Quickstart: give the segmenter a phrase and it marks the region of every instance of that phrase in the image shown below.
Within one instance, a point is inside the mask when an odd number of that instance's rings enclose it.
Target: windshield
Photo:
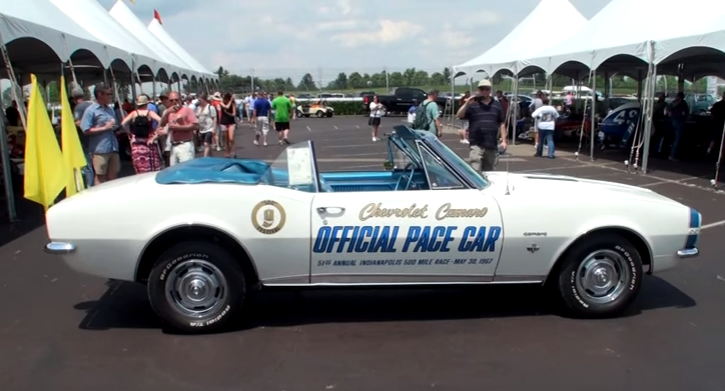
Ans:
[[[487,186],[487,182],[482,175],[475,170],[458,155],[438,139],[425,139],[435,152],[436,152],[453,167],[468,177],[480,189]]]
[[[304,142],[293,144],[284,149],[278,157],[271,163],[261,179],[261,183],[272,186],[285,188],[307,192],[318,192],[318,174],[313,147],[310,141]]]

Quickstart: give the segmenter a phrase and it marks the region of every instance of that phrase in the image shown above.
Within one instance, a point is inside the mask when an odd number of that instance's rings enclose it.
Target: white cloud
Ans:
[[[327,21],[318,23],[316,27],[318,31],[332,31],[349,30],[353,30],[359,27],[363,22],[357,20],[352,19],[348,20],[343,20]]]
[[[309,0],[274,4],[233,0],[184,1],[172,0],[144,0],[131,7],[145,24],[151,19],[154,8],[160,12],[166,29],[183,47],[210,70],[223,66],[233,72],[247,75],[252,67],[260,77],[290,77],[297,79],[307,72],[317,75],[320,67],[324,78],[332,79],[340,72],[375,73],[384,66],[391,70],[401,70],[411,67],[434,70],[466,61],[494,45],[534,8],[540,0],[521,0],[498,2],[482,2],[478,0],[457,0],[452,4],[426,0]],[[572,0],[579,8],[598,9],[609,0]],[[116,0],[99,0],[105,7],[110,8]],[[551,21],[553,26],[562,21]]]
[[[353,48],[365,45],[382,45],[399,42],[416,36],[424,30],[423,26],[407,21],[380,20],[378,29],[340,33],[332,36],[331,40],[347,48]]]

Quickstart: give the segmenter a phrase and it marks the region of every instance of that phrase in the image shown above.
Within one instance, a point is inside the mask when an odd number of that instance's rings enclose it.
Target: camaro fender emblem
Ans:
[[[257,204],[253,209],[251,215],[251,220],[254,227],[260,233],[267,235],[275,234],[280,231],[284,227],[286,220],[286,214],[284,209],[280,204],[275,201],[269,200],[264,200]]]
[[[532,253],[532,254],[540,249],[540,247],[536,244],[534,243],[527,247],[527,249],[528,251]]]

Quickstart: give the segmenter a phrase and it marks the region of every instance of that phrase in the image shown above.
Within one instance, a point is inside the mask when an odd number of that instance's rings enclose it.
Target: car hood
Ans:
[[[560,175],[533,173],[519,173],[491,172],[486,174],[491,185],[490,189],[495,193],[505,194],[507,187],[511,195],[551,196],[558,198],[574,198],[582,196],[611,199],[633,199],[671,204],[679,204],[678,202],[645,188],[612,182],[587,179]]]

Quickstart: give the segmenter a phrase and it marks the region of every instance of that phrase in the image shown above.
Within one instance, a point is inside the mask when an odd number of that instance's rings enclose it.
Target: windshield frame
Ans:
[[[407,144],[408,139],[414,142],[418,141],[421,142],[442,161],[447,168],[463,180],[468,187],[483,190],[491,185],[483,173],[478,173],[464,160],[436,137],[425,131],[416,131],[405,125],[399,125],[394,127],[394,132],[389,135],[389,138],[402,150],[407,154],[414,153],[416,156],[410,156],[411,160],[415,162],[421,167],[423,163],[421,153],[417,148],[410,147],[406,148],[400,147]]]

